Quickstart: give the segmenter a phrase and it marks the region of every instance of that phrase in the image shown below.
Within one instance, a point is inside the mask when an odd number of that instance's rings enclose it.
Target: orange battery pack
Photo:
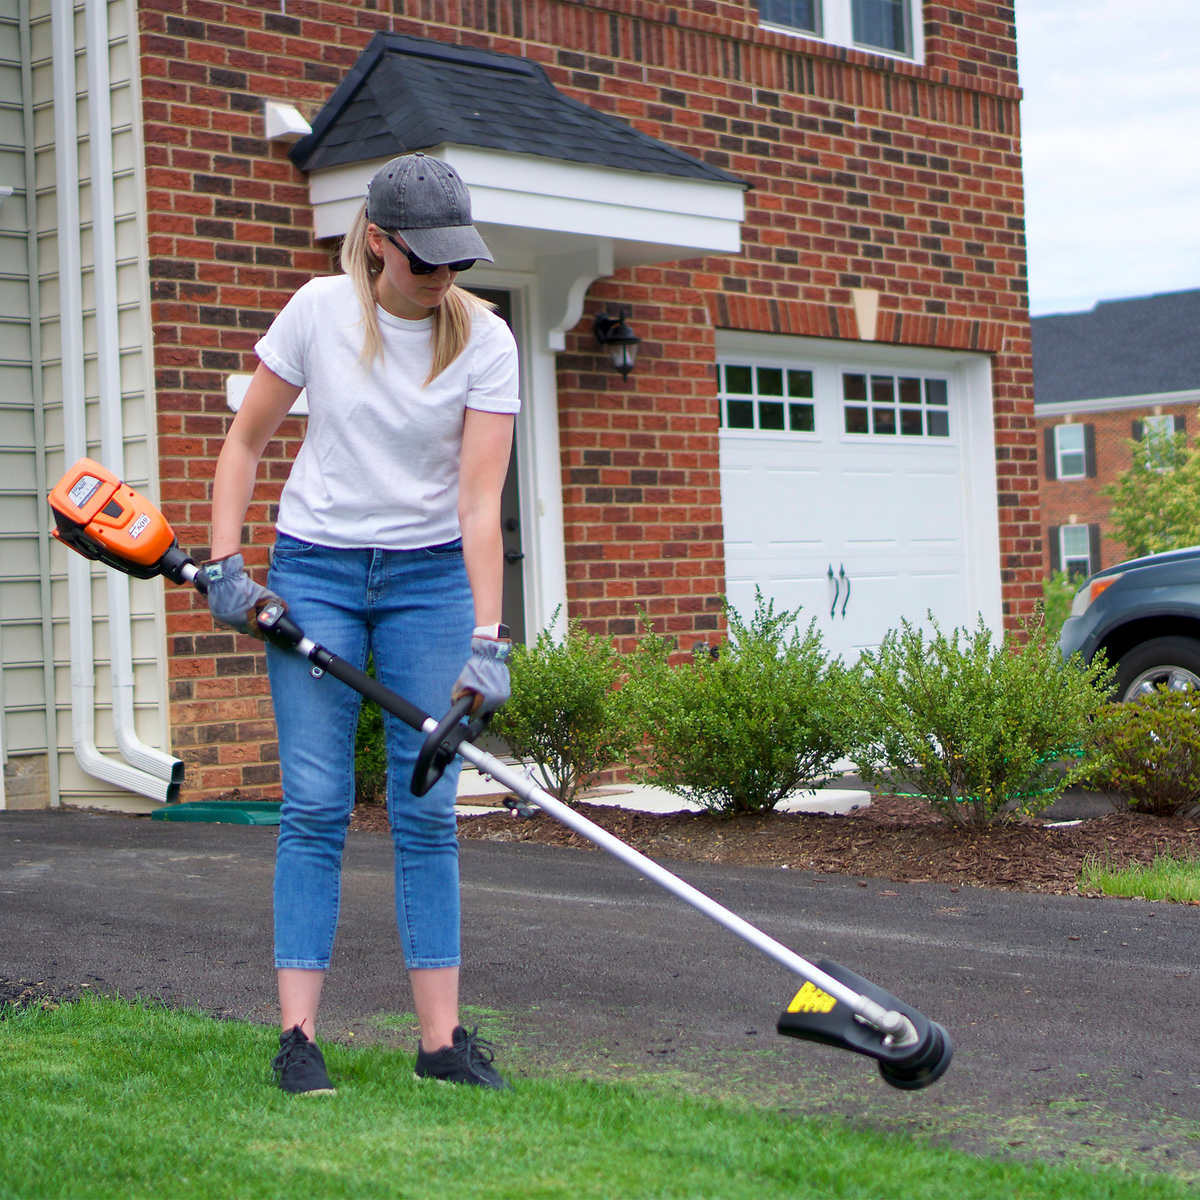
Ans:
[[[64,475],[50,493],[49,501],[56,518],[55,537],[87,557],[107,562],[118,560],[127,572],[139,575],[138,566],[151,575],[175,541],[171,526],[156,508],[102,465],[89,458],[81,458]]]

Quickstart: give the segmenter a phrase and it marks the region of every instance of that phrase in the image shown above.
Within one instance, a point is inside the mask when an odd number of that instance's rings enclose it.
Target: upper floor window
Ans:
[[[1165,415],[1148,415],[1133,422],[1133,438],[1141,443],[1147,466],[1160,471],[1170,470],[1179,465],[1185,448],[1176,437],[1186,432],[1185,418],[1181,416]]]
[[[1092,424],[1068,423],[1047,428],[1044,459],[1047,479],[1069,480],[1091,478],[1096,476],[1095,433]]]
[[[1056,431],[1057,474],[1059,479],[1082,478],[1086,476],[1084,426],[1072,424],[1058,427]]]
[[[920,30],[921,0],[759,0],[759,17],[764,24],[809,35],[837,44],[876,50],[909,58],[920,58],[916,42]]]

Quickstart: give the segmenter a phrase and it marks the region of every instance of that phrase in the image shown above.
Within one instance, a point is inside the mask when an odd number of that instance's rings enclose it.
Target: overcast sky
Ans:
[[[1016,0],[1020,82],[1023,88],[1022,121],[1031,307],[1033,315],[1089,309],[1097,301],[1200,287],[1200,1],[1183,0]]]

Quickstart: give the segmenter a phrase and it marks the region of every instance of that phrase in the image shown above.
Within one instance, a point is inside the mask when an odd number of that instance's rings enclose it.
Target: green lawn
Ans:
[[[326,1046],[327,1060],[340,1091],[333,1097],[288,1097],[274,1087],[268,1067],[276,1036],[272,1029],[116,1000],[89,997],[58,1008],[0,1009],[0,1197],[7,1198],[223,1198],[342,1197],[569,1198],[707,1197],[716,1200],[763,1200],[768,1197],[874,1200],[1054,1200],[1067,1197],[1147,1200],[1196,1194],[1175,1180],[1046,1164],[996,1161],[905,1139],[855,1131],[833,1121],[788,1118],[772,1112],[625,1086],[568,1079],[517,1079],[513,1092],[495,1093],[415,1081],[411,1055],[377,1047]]]
[[[1181,902],[1200,902],[1200,857],[1181,859],[1159,854],[1150,864],[1132,864],[1117,866],[1096,857],[1090,857],[1084,861],[1080,877],[1080,887],[1086,891],[1096,890],[1107,896]]]

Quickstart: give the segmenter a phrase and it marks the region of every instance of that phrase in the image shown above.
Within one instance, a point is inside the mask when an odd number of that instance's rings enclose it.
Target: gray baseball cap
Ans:
[[[414,153],[394,158],[377,171],[369,184],[367,194],[367,218],[381,229],[400,234],[413,252],[426,262],[438,264],[470,259],[494,261],[484,241],[472,224],[470,198],[466,186],[450,165],[421,153]]]

